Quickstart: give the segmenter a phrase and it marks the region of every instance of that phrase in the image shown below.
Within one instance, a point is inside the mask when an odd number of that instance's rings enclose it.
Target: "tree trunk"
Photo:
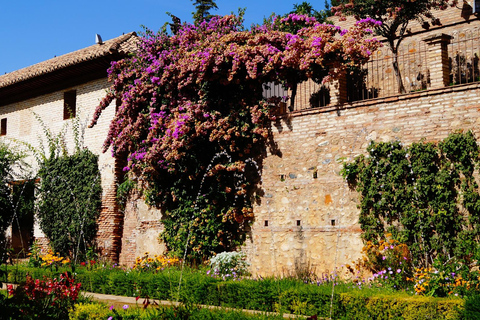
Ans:
[[[289,111],[291,111],[291,112],[295,110],[295,96],[296,98],[298,84],[296,82],[293,86],[292,84],[292,89],[291,87],[292,93],[290,98],[290,102]]]
[[[397,82],[398,88],[398,93],[402,94],[407,92],[406,91],[403,82],[400,69],[398,63],[398,50],[392,50],[393,52],[393,67],[395,74]]]

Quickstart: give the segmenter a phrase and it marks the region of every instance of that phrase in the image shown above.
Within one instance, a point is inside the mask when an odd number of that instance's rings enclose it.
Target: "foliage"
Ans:
[[[376,319],[406,319],[410,320],[423,319],[463,319],[464,303],[464,299],[455,299],[423,297],[407,297],[399,295],[386,296],[384,295],[378,295],[370,297],[352,294],[341,294],[339,304],[342,308],[336,312],[344,319],[365,319],[369,318]]]
[[[379,285],[396,290],[404,290],[411,287],[411,281],[413,274],[413,270],[410,253],[407,245],[400,243],[393,239],[380,239],[378,245],[368,240],[362,251],[365,257],[357,264],[357,269],[365,268],[373,274],[369,279]]]
[[[55,158],[49,158],[42,162],[38,174],[41,180],[39,191],[38,215],[41,228],[49,240],[53,250],[63,256],[77,257],[86,254],[88,247],[93,245],[97,227],[96,221],[101,205],[101,188],[100,173],[98,167],[98,157],[86,148],[71,155],[62,156]]]
[[[416,268],[413,280],[415,281],[414,289],[416,294],[421,295],[440,297],[451,296],[465,296],[479,291],[480,285],[480,278],[478,270],[470,272],[458,272],[455,263],[450,263],[445,265],[438,265],[434,267],[426,268]]]
[[[213,16],[208,12],[212,9],[218,9],[218,8],[214,0],[192,0],[190,1],[194,1],[194,3],[196,10],[195,12],[192,12],[193,20],[194,18],[195,25],[198,25],[204,21],[209,21]]]
[[[112,87],[97,109],[91,125],[95,124],[103,110],[116,98],[122,102],[112,122],[104,146],[105,151],[111,146],[113,155],[126,157],[128,162],[125,168],[131,179],[136,178],[149,204],[161,206],[164,212],[165,231],[161,237],[170,252],[179,257],[188,248],[190,257],[205,261],[212,253],[230,250],[243,241],[242,234],[248,222],[252,220],[252,205],[259,180],[257,169],[250,159],[255,159],[260,164],[269,138],[272,102],[279,99],[268,102],[262,99],[263,83],[274,82],[291,86],[299,81],[312,78],[319,82],[351,64],[357,64],[365,61],[378,44],[365,38],[368,23],[360,23],[350,30],[342,30],[333,26],[315,23],[315,20],[298,15],[288,18],[289,24],[296,25],[308,20],[307,26],[292,34],[278,29],[274,23],[244,31],[241,16],[230,15],[223,17],[214,17],[208,22],[204,21],[197,26],[185,24],[174,34],[147,32],[145,37],[139,39],[138,49],[132,57],[113,63],[109,71]]]
[[[308,2],[304,1],[302,3],[298,4],[294,4],[293,10],[288,14],[294,14],[294,13],[302,15],[305,15],[313,17],[319,22],[323,22],[332,23],[327,20],[332,14],[331,9],[330,11],[330,6],[327,0],[325,0],[325,10],[318,11],[314,9],[312,5]]]
[[[90,303],[76,305],[75,311],[71,313],[70,320],[105,319],[142,319],[146,320],[151,319],[195,319],[199,320],[204,319],[212,320],[217,319],[232,319],[230,320],[243,319],[283,319],[282,315],[250,314],[244,313],[240,311],[230,310],[201,308],[186,305],[172,306],[163,306],[155,308],[138,308],[129,306],[128,308],[118,308],[110,307],[97,303]]]
[[[18,314],[13,315],[13,318],[20,319],[68,319],[68,315],[69,311],[73,306],[78,297],[81,284],[75,282],[68,273],[60,275],[59,279],[48,279],[40,280],[27,276],[25,284],[19,285],[15,289],[9,284],[8,291],[11,300],[10,302],[18,308]]]
[[[167,267],[176,266],[180,265],[180,260],[177,258],[171,258],[160,256],[154,255],[154,257],[150,257],[148,252],[146,252],[143,257],[137,257],[134,265],[131,269],[142,271],[160,271]]]
[[[433,24],[439,24],[438,20],[434,17],[432,10],[437,9],[446,9],[448,5],[455,6],[458,0],[418,0],[414,1],[406,0],[390,0],[386,1],[368,0],[361,0],[359,1],[339,1],[338,5],[332,7],[332,11],[337,15],[349,15],[354,16],[357,20],[369,18],[383,22],[374,27],[375,33],[385,38],[394,55],[393,65],[397,78],[399,93],[404,93],[405,91],[400,73],[398,62],[398,49],[402,40],[406,37],[409,23],[414,20],[425,23],[424,18],[430,19]]]
[[[45,255],[41,255],[40,258],[42,260],[41,267],[48,267],[52,269],[58,270],[58,267],[62,265],[66,265],[70,263],[71,262],[69,258],[60,256],[58,253],[56,255],[52,250],[48,250],[48,251]]]
[[[183,273],[182,282],[181,302],[265,311],[269,312],[273,311],[330,317],[330,302],[332,298],[332,281],[320,283],[305,283],[301,280],[272,278],[246,279],[239,281],[226,281],[206,275],[204,271],[186,268]],[[434,318],[459,319],[465,299],[452,297],[448,298],[436,298],[412,295],[404,292],[395,292],[365,285],[360,290],[349,282],[343,283],[337,279],[333,296],[333,309],[332,318],[363,319],[369,317],[379,319],[415,319]],[[87,291],[116,295],[149,297],[149,299],[176,300],[181,270],[171,267],[155,273],[149,272],[142,272],[107,267],[91,270],[78,268],[76,278]],[[14,272],[23,275],[28,272],[37,276],[43,274],[52,276],[53,272],[47,269],[36,269],[20,267],[9,269],[11,282],[15,277]],[[119,313],[124,312],[120,308]]]
[[[23,161],[24,155],[12,148],[3,142],[0,142],[0,263],[5,261],[7,257],[7,248],[5,236],[5,232],[9,225],[11,225],[14,217],[17,211],[12,195],[12,190],[9,184],[11,182],[18,176],[15,172],[18,167],[22,168],[24,165]]]
[[[480,317],[480,295],[477,291],[477,293],[471,295],[466,298],[465,304],[465,308],[464,319],[469,320],[479,319]]]
[[[442,265],[452,258],[457,262],[457,268],[474,268],[478,260],[480,229],[480,197],[477,184],[473,175],[479,159],[479,147],[471,131],[453,133],[437,144],[421,142],[415,143],[408,147],[404,146],[400,142],[376,143],[372,141],[367,150],[368,156],[361,155],[351,163],[345,163],[342,173],[352,187],[358,191],[361,197],[359,221],[363,231],[362,238],[377,245],[381,239],[385,240],[385,234],[390,233],[393,239],[408,246],[415,266],[427,267],[434,264]]]
[[[245,275],[249,274],[248,270],[249,264],[246,260],[246,256],[244,252],[223,252],[218,254],[210,259],[210,264],[211,270],[213,275],[222,277],[223,279],[231,277],[232,279],[236,279]]]
[[[69,318],[71,320],[80,320],[101,319],[108,319],[109,315],[109,311],[108,307],[104,304],[98,303],[76,303],[74,309],[70,311]]]

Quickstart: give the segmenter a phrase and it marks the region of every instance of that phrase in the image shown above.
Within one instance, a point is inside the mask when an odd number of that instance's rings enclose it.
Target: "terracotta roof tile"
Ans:
[[[37,64],[8,73],[4,75],[0,76],[0,88],[6,87],[26,80],[52,72],[64,68],[87,61],[117,53],[126,54],[135,50],[137,41],[136,32],[132,32],[110,40],[105,41],[103,44],[97,44],[41,62]]]

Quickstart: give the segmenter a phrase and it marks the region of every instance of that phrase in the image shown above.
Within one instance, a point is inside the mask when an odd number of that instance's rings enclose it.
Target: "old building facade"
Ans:
[[[480,24],[469,1],[460,1],[458,6],[436,14],[442,24],[436,26],[413,24],[401,52],[401,68],[408,93],[398,94],[391,65],[391,55],[386,47],[376,52],[364,71],[359,95],[352,95],[352,80],[349,74],[329,85],[327,98],[321,92],[322,99],[311,100],[312,94],[319,92],[320,87],[312,83],[299,84],[297,96],[272,125],[275,140],[281,153],[268,155],[261,166],[263,196],[254,209],[255,218],[242,250],[246,253],[253,273],[265,275],[298,272],[304,270],[329,271],[359,258],[362,246],[358,221],[358,195],[350,190],[339,174],[343,161],[347,161],[364,152],[370,140],[381,141],[400,140],[407,144],[421,140],[438,141],[457,129],[472,130],[479,138],[480,108],[480,71],[478,65]],[[89,79],[76,78],[75,82],[59,84],[56,77],[57,69],[49,70],[47,64],[34,66],[44,73],[22,70],[0,77],[0,119],[7,119],[7,131],[3,139],[16,138],[35,144],[41,129],[31,111],[37,113],[52,130],[60,130],[66,120],[62,119],[65,93],[75,91],[78,110],[86,122],[108,87],[104,65],[98,67],[104,75]],[[94,128],[85,130],[85,145],[100,156],[104,204],[99,223],[98,244],[103,254],[123,264],[130,265],[146,251],[161,254],[165,247],[157,241],[162,228],[160,211],[147,207],[141,197],[132,194],[123,211],[115,203],[116,184],[122,170],[109,153],[101,153],[102,144],[115,108],[107,108]],[[130,49],[134,35],[128,34],[105,43],[102,53],[88,61],[116,59]],[[71,68],[84,62],[72,60],[70,67],[58,67],[67,79],[84,73],[80,68],[77,73]],[[353,21],[339,22],[344,27]],[[24,73],[31,75],[26,78],[20,77]],[[36,236],[41,236],[40,230],[36,230]],[[83,50],[99,49],[95,46]]]

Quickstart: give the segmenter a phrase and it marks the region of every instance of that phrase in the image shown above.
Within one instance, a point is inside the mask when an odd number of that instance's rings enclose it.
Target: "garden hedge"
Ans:
[[[259,280],[223,281],[198,272],[183,272],[182,288],[179,300],[187,303],[213,305],[271,312],[281,312],[330,317],[331,285],[308,285],[296,280],[271,278]],[[338,285],[333,296],[333,319],[362,319],[370,317],[377,319],[465,319],[474,319],[480,310],[478,297],[471,299],[453,298],[438,298],[419,296],[412,296],[402,292],[389,294],[378,293],[371,290],[352,290],[343,285]],[[177,300],[177,295],[180,271],[172,269],[157,273],[126,272],[118,269],[97,269],[89,271],[82,268],[76,271],[77,281],[81,282],[83,290],[100,293],[167,300]],[[19,267],[9,267],[8,272],[8,281],[13,282],[23,280],[27,272],[35,278],[51,277],[59,273],[46,269]]]

